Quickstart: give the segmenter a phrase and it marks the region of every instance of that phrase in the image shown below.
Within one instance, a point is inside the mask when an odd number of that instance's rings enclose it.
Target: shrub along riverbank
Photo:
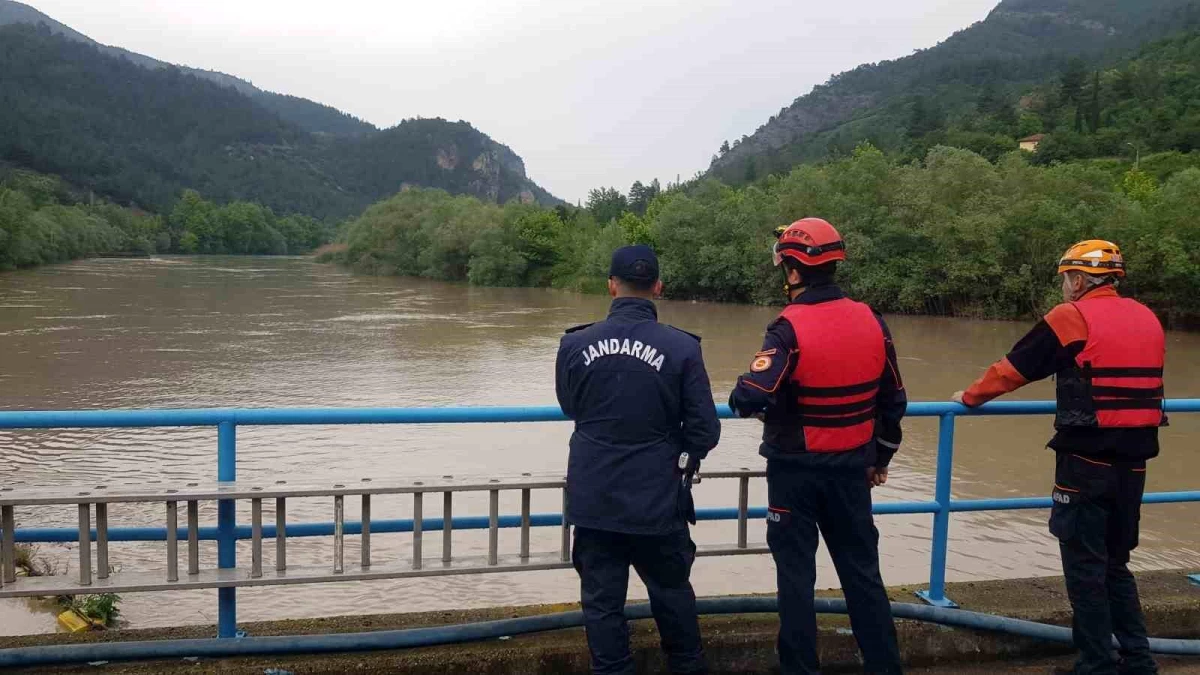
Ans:
[[[409,189],[374,205],[347,226],[338,251],[322,256],[366,273],[415,276],[496,286],[544,286],[594,292],[603,289],[610,252],[625,243],[649,243],[659,252],[668,297],[756,303],[779,302],[782,284],[769,256],[773,228],[804,216],[821,216],[836,224],[847,241],[849,263],[842,268],[842,281],[853,295],[885,312],[1021,319],[1042,313],[1056,298],[1055,263],[1063,250],[1077,240],[1094,237],[1118,241],[1132,270],[1125,288],[1154,307],[1170,326],[1200,323],[1200,169],[1185,169],[1160,180],[1148,172],[1131,170],[1115,179],[1112,170],[1085,163],[1038,167],[1016,152],[993,163],[968,150],[937,146],[919,163],[902,164],[863,144],[849,158],[800,168],[738,190],[708,179],[659,193],[641,215],[621,198],[613,210],[613,191],[594,191],[587,210],[514,204],[499,206],[434,190]]]
[[[0,171],[0,270],[37,266],[100,254],[121,252],[132,253],[290,254],[309,252],[330,239],[333,228],[312,218],[297,215],[279,216],[260,204],[238,201],[221,206],[206,200],[194,191],[185,191],[169,215],[163,217],[101,201],[97,203],[88,195],[81,194],[56,177],[27,171]]]
[[[54,177],[26,172],[14,172],[0,176],[0,270],[59,262],[90,255],[120,251],[144,253],[154,252],[163,224],[158,217],[109,204],[81,203],[78,197],[70,194],[64,185]]]

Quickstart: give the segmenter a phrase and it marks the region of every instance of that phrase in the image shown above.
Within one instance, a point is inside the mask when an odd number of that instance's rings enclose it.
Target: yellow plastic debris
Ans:
[[[59,625],[69,632],[76,633],[86,631],[92,628],[93,624],[74,610],[73,609],[64,611],[57,616],[57,621]]]

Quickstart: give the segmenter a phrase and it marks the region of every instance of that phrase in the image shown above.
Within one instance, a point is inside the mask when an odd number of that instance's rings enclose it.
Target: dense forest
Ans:
[[[410,189],[373,206],[348,225],[340,251],[329,257],[370,273],[412,275],[490,285],[531,285],[590,291],[603,289],[610,252],[624,243],[649,243],[659,252],[668,297],[766,303],[780,301],[780,278],[771,263],[772,228],[805,215],[821,215],[839,227],[847,241],[849,260],[841,275],[850,292],[882,311],[1004,318],[1031,317],[1045,310],[1056,296],[1055,262],[1069,244],[1086,237],[1108,237],[1123,245],[1132,272],[1126,285],[1173,325],[1191,325],[1200,320],[1200,224],[1200,167],[1179,171],[1160,184],[1151,174],[1131,168],[1117,181],[1106,168],[1081,164],[1034,165],[1023,153],[1010,153],[993,162],[968,150],[937,146],[919,162],[903,163],[864,143],[850,157],[803,168],[739,189],[710,178],[656,195],[640,216],[615,189],[593,190],[586,209],[511,204],[503,207],[434,190]],[[1182,155],[1162,159],[1163,163],[1179,163]]]
[[[1067,127],[1075,127],[1075,107],[1094,105],[1090,90],[1100,72],[1100,105],[1107,106],[1129,91],[1116,88],[1128,83],[1108,72],[1113,65],[1125,61],[1145,43],[1200,24],[1200,3],[1195,0],[1003,0],[985,20],[963,29],[936,46],[893,61],[865,65],[835,76],[784,108],[752,134],[721,145],[708,174],[731,184],[745,184],[801,163],[848,155],[860,140],[868,140],[885,152],[906,153],[914,159],[939,142],[982,144],[989,143],[1015,148],[1015,138],[1037,132],[1030,119],[1019,125],[1020,118],[1042,118],[1042,132],[1058,127],[1056,114],[1069,107]],[[1083,98],[1064,101],[1045,95],[1047,87],[1056,86],[1058,74],[1069,71],[1084,78],[1070,94],[1083,94]],[[960,134],[960,138],[923,138],[933,131]],[[995,138],[961,138],[961,134],[983,133]],[[1151,141],[1133,135],[1124,141]]]
[[[1110,166],[1129,160],[1140,163],[1141,157],[1172,151],[1186,154],[1200,149],[1200,73],[1195,64],[1200,63],[1200,32],[1191,32],[1145,45],[1133,59],[1102,71],[1088,71],[1080,58],[1070,61],[1055,79],[1026,90],[1017,101],[993,86],[980,89],[972,110],[950,119],[934,100],[918,96],[911,101],[902,156],[917,160],[936,144],[968,148],[993,160],[1017,147],[1017,138],[1042,135],[1033,162],[1044,166],[1072,160],[1093,159]],[[1181,166],[1160,166],[1161,158],[1149,157],[1149,166],[1161,174]]]
[[[0,159],[41,172],[54,174],[121,204],[161,213],[168,210],[184,189],[194,189],[219,202],[242,200],[258,202],[279,213],[301,213],[329,221],[360,213],[367,205],[409,184],[443,188],[501,202],[515,198],[552,204],[558,201],[527,178],[520,157],[465,122],[430,119],[410,119],[388,130],[355,133],[356,121],[345,116],[343,133],[313,133],[284,117],[324,116],[323,126],[330,127],[331,110],[307,101],[276,95],[268,101],[174,67],[147,68],[126,57],[102,53],[98,47],[56,34],[46,25],[14,24],[0,27]]]
[[[278,216],[269,209],[256,203],[236,201],[221,206],[203,199],[197,192],[188,190],[165,217],[105,202],[71,187],[56,177],[0,166],[0,270],[34,266],[105,253],[297,254],[309,252],[331,239],[331,227],[307,216]]]
[[[1103,71],[1087,71],[1081,61],[1073,61],[1056,81],[1038,87],[1023,97],[1023,113],[1016,122],[1017,132],[1047,132],[1047,137],[1039,146],[1035,160],[1041,164],[1085,158],[1127,156],[1174,150],[1185,153],[1200,149],[1200,33],[1192,32],[1148,45],[1132,60],[1120,66]],[[994,115],[983,114],[964,120],[962,126],[990,127],[1002,132],[1014,129]],[[1008,106],[1001,100],[995,104],[1004,116]]]
[[[235,90],[251,98],[283,119],[311,132],[334,135],[357,135],[378,131],[374,126],[329,106],[298,97],[265,91],[242,79],[220,72],[174,65],[118,47],[103,45],[28,5],[12,0],[0,0],[0,26],[12,24],[45,25],[50,32],[93,47],[105,54],[116,56],[148,69],[175,69]]]

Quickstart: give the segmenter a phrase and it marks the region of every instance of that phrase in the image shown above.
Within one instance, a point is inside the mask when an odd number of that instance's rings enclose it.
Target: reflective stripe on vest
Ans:
[[[795,397],[806,451],[821,453],[844,452],[854,450],[870,442],[874,435],[877,395],[886,357],[883,332],[875,315],[867,305],[844,298],[816,304],[792,304],[785,308],[781,316],[791,324],[797,340],[799,361],[790,378],[791,392]]]
[[[1163,424],[1163,370],[1165,355],[1165,335],[1158,318],[1145,306],[1131,299],[1112,296],[1105,296],[1074,302],[1087,324],[1088,334],[1084,349],[1075,357],[1077,368],[1059,378],[1059,426],[1112,428],[1155,427]]]

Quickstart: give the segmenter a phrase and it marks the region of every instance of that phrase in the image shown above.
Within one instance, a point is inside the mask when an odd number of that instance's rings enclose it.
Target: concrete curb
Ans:
[[[429,674],[589,673],[586,645],[581,628],[491,642],[403,651],[279,658],[250,658],[205,662],[161,662],[61,668],[55,672],[157,673],[162,672],[261,674],[271,668],[297,673],[394,672]],[[955,629],[909,621],[897,621],[904,661],[912,667],[965,665],[1068,654],[1070,649],[1022,638]],[[949,584],[946,594],[966,609],[1068,626],[1070,613],[1061,577]],[[775,673],[774,639],[778,626],[775,615],[708,616],[701,621],[708,655],[713,673]],[[372,616],[357,616],[245,624],[244,628],[252,635],[361,631],[458,623],[568,610],[575,605],[543,605],[479,610]],[[1159,637],[1200,638],[1200,589],[1190,584],[1182,571],[1139,573],[1138,580],[1151,633]],[[215,630],[210,625],[156,630],[134,630],[76,635],[47,635],[0,639],[0,647],[106,640],[211,637]],[[825,672],[860,672],[859,657],[846,616],[821,617],[821,654]],[[640,621],[631,626],[631,641],[640,674],[666,672],[653,622]],[[918,602],[913,594],[919,587],[889,588],[893,601]],[[836,590],[820,595],[841,595]]]

